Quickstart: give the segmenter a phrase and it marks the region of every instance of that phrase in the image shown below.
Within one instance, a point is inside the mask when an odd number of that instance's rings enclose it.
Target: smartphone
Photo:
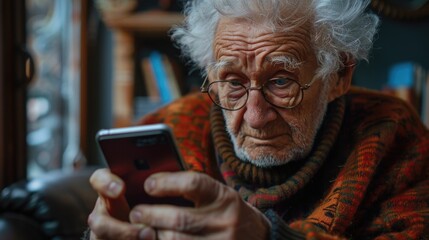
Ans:
[[[152,124],[132,127],[105,129],[98,131],[96,135],[96,140],[104,158],[111,171],[122,179],[125,183],[125,196],[130,207],[143,203],[148,204],[170,204],[182,206],[192,206],[191,202],[179,197],[153,197],[147,194],[144,190],[144,182],[150,175],[159,172],[172,172],[184,170],[184,165],[181,157],[176,145],[174,137],[170,128],[164,124]]]

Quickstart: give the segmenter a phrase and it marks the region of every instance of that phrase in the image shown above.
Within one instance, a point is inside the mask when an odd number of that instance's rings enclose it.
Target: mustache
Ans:
[[[246,124],[243,124],[240,128],[237,134],[237,137],[243,137],[248,136],[261,139],[268,139],[284,135],[291,135],[292,133],[296,128],[294,125],[287,123],[286,125],[284,122],[281,124],[268,124],[264,128],[258,129],[251,128],[251,127]]]

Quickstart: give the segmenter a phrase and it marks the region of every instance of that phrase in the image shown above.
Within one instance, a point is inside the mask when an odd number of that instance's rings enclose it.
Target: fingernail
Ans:
[[[132,211],[130,214],[130,218],[131,222],[136,223],[140,223],[142,219],[142,216],[141,212],[137,211]]]
[[[139,239],[144,240],[155,240],[156,238],[156,234],[154,230],[155,229],[149,228],[143,228],[139,233]]]
[[[156,187],[156,180],[153,178],[148,178],[145,182],[145,190],[148,192],[152,192]]]
[[[117,197],[121,191],[122,190],[120,184],[114,181],[112,181],[108,186],[108,193],[110,197]]]

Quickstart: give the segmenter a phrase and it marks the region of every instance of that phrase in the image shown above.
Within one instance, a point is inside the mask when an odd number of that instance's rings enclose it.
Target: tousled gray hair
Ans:
[[[277,32],[285,32],[294,27],[310,21],[312,25],[312,44],[320,66],[316,75],[326,77],[331,73],[337,71],[344,67],[345,57],[355,61],[366,60],[373,43],[373,39],[379,23],[378,17],[374,14],[365,11],[370,0],[191,0],[185,7],[185,21],[184,25],[174,28],[172,32],[172,37],[182,50],[183,55],[187,56],[201,68],[205,69],[215,61],[212,47],[217,25],[221,17],[246,18]]]

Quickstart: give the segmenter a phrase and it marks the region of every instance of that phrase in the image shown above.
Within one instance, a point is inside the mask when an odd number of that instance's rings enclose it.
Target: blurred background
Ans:
[[[94,140],[98,129],[133,125],[143,115],[183,95],[196,90],[202,82],[198,70],[192,70],[168,38],[168,29],[184,20],[180,12],[186,0],[15,0],[0,2],[0,188],[22,179],[38,177],[53,170],[73,171],[89,165],[104,165]],[[380,15],[382,23],[368,62],[360,62],[352,84],[398,95],[413,104],[426,122],[429,108],[427,104],[429,57],[429,1],[373,0],[370,9]]]

